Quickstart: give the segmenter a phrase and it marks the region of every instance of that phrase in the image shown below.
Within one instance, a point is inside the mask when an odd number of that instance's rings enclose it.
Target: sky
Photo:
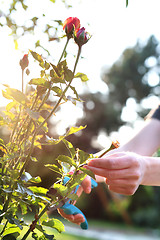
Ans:
[[[49,1],[43,1],[35,0],[33,1],[25,0],[29,6],[29,12],[17,15],[17,22],[22,23],[22,15],[25,21],[35,15],[35,9],[38,16],[46,12],[46,21],[48,21],[59,19],[63,21],[70,16],[77,17],[80,19],[81,23],[92,36],[88,43],[83,46],[82,53],[83,58],[78,65],[77,72],[85,72],[90,79],[86,86],[79,84],[79,91],[89,91],[94,92],[99,91],[105,94],[108,90],[107,86],[102,82],[100,77],[102,69],[105,67],[109,68],[120,56],[125,48],[134,46],[138,40],[144,42],[153,34],[160,40],[159,14],[160,4],[160,0],[129,0],[129,4],[126,9],[125,0],[68,0],[67,2],[73,5],[71,9],[66,9],[63,3],[59,0],[56,1],[56,5]],[[1,72],[0,79],[0,91],[2,88],[2,83],[9,84],[11,87],[20,88],[21,74],[19,67],[19,59],[23,56],[21,55],[29,50],[27,49],[33,49],[34,45],[32,40],[35,36],[28,36],[24,39],[19,39],[18,42],[19,50],[16,50],[13,42],[12,36],[9,36],[11,30],[7,29],[3,29],[0,33],[1,42],[0,47],[1,58],[0,59]],[[52,44],[50,50],[53,51],[54,56],[57,60],[63,45],[64,47],[65,40],[62,40],[55,48]],[[78,51],[73,43],[69,50],[70,52],[69,59],[72,64],[73,59],[72,52]],[[37,75],[37,70],[34,68],[29,78],[25,77],[26,82],[33,76]],[[1,9],[5,9],[7,5],[6,1],[0,1]],[[4,105],[5,103],[0,92],[0,105]],[[36,34],[41,37],[41,31],[37,30]],[[46,39],[41,39],[42,43],[46,44]],[[78,110],[76,114],[82,114],[82,111]],[[41,22],[42,29],[46,22]],[[18,10],[21,11],[20,5]]]

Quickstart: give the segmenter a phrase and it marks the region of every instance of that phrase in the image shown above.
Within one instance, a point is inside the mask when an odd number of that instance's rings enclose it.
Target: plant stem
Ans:
[[[50,203],[47,203],[46,205],[38,216],[34,221],[35,221],[34,224],[36,224],[41,217],[48,209],[50,205]],[[21,240],[23,240],[27,239],[27,238],[32,230],[32,225],[31,223],[30,227]]]
[[[81,47],[79,47],[78,50],[78,52],[76,60],[73,71],[73,74],[75,74],[75,72],[78,62],[81,52]]]
[[[18,117],[13,130],[10,137],[10,141],[8,142],[12,142],[14,136],[18,123],[20,119],[21,110],[21,106],[20,104],[20,108],[19,112]],[[24,71],[22,68],[22,92],[23,94],[24,82]]]
[[[65,94],[70,86],[74,78],[74,76],[77,65],[81,52],[81,47],[79,47],[77,56],[74,67],[73,72],[73,76],[68,84],[64,90],[58,101],[52,110],[48,115],[44,121],[38,126],[34,133],[32,140],[31,146],[29,151],[28,156],[27,156],[23,166],[20,171],[20,176],[19,176],[20,178],[24,170],[30,159],[30,155],[31,156],[34,145],[35,138],[36,136],[39,132],[43,126],[53,114],[57,109],[61,101],[65,95]]]
[[[24,93],[24,69],[22,69],[22,93]]]
[[[58,62],[59,64],[64,54],[67,47],[68,43],[70,39],[71,38],[67,37],[67,40],[64,48],[60,58]]]
[[[4,232],[7,226],[8,222],[8,220],[6,220],[5,224],[1,232],[0,231],[0,235],[1,237]]]

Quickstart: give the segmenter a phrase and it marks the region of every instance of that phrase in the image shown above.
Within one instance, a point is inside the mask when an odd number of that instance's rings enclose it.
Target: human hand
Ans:
[[[145,159],[143,156],[136,154],[132,152],[120,152],[112,151],[111,153],[107,153],[106,155],[101,158],[98,158],[90,160],[85,168],[89,169],[90,170],[95,174],[106,178],[106,182],[110,190],[117,193],[127,195],[133,195],[136,191],[140,184],[142,183],[145,171],[146,171],[146,164]]]
[[[75,214],[77,215],[70,214],[66,214],[62,209],[58,209],[59,214],[64,218],[71,222],[79,225],[85,221],[85,219],[83,215],[81,214]],[[91,179],[88,175],[81,184],[78,189],[77,192],[78,197],[80,197],[83,191],[88,194],[91,192]],[[76,202],[75,200],[74,205]]]

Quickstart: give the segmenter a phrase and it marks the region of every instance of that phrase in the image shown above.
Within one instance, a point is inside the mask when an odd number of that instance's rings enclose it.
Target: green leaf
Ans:
[[[54,235],[50,235],[46,234],[45,230],[41,227],[43,226],[37,224],[36,226],[36,230],[37,229],[44,234],[43,235],[43,236],[40,237],[39,240],[41,239],[42,240],[46,240],[46,239],[50,240],[54,240]],[[45,239],[44,237],[45,235]],[[35,239],[36,239],[36,238],[35,237]]]
[[[72,71],[68,69],[65,69],[64,75],[65,79],[65,80],[69,82],[73,79],[74,75]]]
[[[62,91],[59,87],[55,86],[53,87],[52,88],[52,92],[53,90],[56,94],[57,93],[58,96],[61,96],[62,95]]]
[[[51,138],[49,136],[45,136],[47,137],[47,140],[46,140],[48,144],[52,145],[57,144],[63,140],[65,139],[63,138],[67,138],[66,137],[79,131],[86,128],[86,126],[82,126],[78,127],[72,127],[65,133],[67,134],[63,134],[65,135],[59,137],[59,139],[55,139]]]
[[[35,158],[37,157],[31,157],[33,156],[30,157],[31,161],[35,162],[39,161]]]
[[[70,170],[71,169],[71,165],[65,162],[62,162],[59,164],[63,167],[62,168],[63,173],[67,174]]]
[[[72,158],[74,158],[75,154],[75,150],[71,142],[70,142],[65,139],[61,140],[63,141],[65,145],[68,149],[70,153]]]
[[[9,120],[15,120],[15,114],[10,111],[3,111],[4,114],[9,118],[11,119]]]
[[[67,96],[67,100],[71,101],[75,106],[76,104],[76,99],[70,96]]]
[[[21,201],[19,204],[21,211],[22,215],[28,214],[27,213],[27,204],[25,204],[25,203]]]
[[[7,237],[5,238],[1,238],[4,239],[8,239],[8,240],[13,238],[8,238],[11,236],[18,237],[20,234],[21,229],[20,231],[19,227],[15,226],[12,226],[8,228],[7,228],[3,234],[3,235]]]
[[[34,78],[29,81],[30,86],[31,84],[39,86],[43,86],[47,88],[51,87],[50,86],[50,82],[43,78]]]
[[[26,110],[28,114],[32,119],[36,119],[36,120],[40,117],[40,113],[39,112],[35,112],[28,108]]]
[[[84,173],[80,173],[78,174],[74,177],[75,178],[71,180],[68,185],[67,185],[69,189],[74,189],[77,185],[81,184],[81,183],[87,175]]]
[[[59,194],[63,197],[65,197],[68,192],[68,187],[61,184],[56,184],[56,182],[53,186],[54,190],[55,188]]]
[[[17,106],[17,103],[14,101],[10,102],[8,105],[7,103],[6,110],[7,111],[9,111],[13,108]]]
[[[87,153],[81,150],[78,150],[79,162],[81,164],[85,163],[90,157],[90,154]]]
[[[43,132],[48,132],[48,129],[47,122],[44,124],[43,124],[42,129],[45,131]],[[38,121],[39,124],[43,123],[44,119],[45,120],[42,116],[39,116]]]
[[[74,77],[75,78],[80,78],[82,82],[85,82],[89,80],[86,74],[81,73],[77,73]]]
[[[56,229],[59,233],[64,232],[65,231],[63,223],[57,219],[50,219],[52,220],[44,221],[43,220],[42,225]]]
[[[7,95],[8,95],[13,98],[13,99],[21,104],[25,105],[28,101],[29,103],[29,101],[25,95],[26,94],[24,94],[20,91],[16,89],[12,88],[7,88],[6,91]]]
[[[51,81],[54,83],[65,83],[64,76],[60,77],[56,76],[58,77],[52,77]]]
[[[86,128],[86,126],[82,126],[78,127],[71,127],[67,132],[65,135],[66,136],[68,136],[77,132],[81,130]]]
[[[76,96],[78,100],[79,99],[80,99],[78,94],[75,88],[76,87],[71,86],[70,87]],[[82,101],[82,100],[81,99],[81,101]]]
[[[32,234],[32,238],[36,240],[38,240],[38,235],[37,234],[33,232]]]
[[[58,157],[59,158],[55,159],[61,162],[65,162],[71,165],[72,166],[76,167],[76,165],[75,161],[71,158],[67,156],[63,155],[62,155],[58,156]]]
[[[3,97],[9,100],[11,100],[13,98],[11,97],[3,90],[2,89],[2,93]]]
[[[31,174],[27,172],[26,172],[21,176],[21,180],[27,182],[32,178]]]
[[[3,237],[2,240],[16,240],[17,238],[20,234],[19,233],[16,233],[12,234],[8,234]]]
[[[49,169],[62,175],[61,169],[56,165],[54,164],[46,164],[45,167],[49,168]]]
[[[17,187],[19,188],[14,191],[22,194],[26,194],[30,196],[33,196],[34,195],[32,191],[29,189],[25,187],[19,183],[17,183]]]
[[[42,187],[32,186],[27,188],[32,191],[34,193],[40,195],[46,195],[46,194],[48,190],[48,189]]]
[[[6,217],[6,219],[10,222],[8,223],[14,224],[18,227],[19,227],[20,230],[24,229],[23,228],[21,224],[20,225],[20,220],[16,218],[10,213],[11,214],[7,214]]]
[[[46,239],[51,240],[55,240],[54,235],[51,235],[44,233],[45,239],[44,240]],[[39,239],[42,240],[44,239]]]
[[[50,67],[50,64],[49,63],[45,61],[44,66],[47,71]]]
[[[4,144],[4,140],[0,138],[0,144]]]
[[[96,180],[94,173],[88,169],[81,167],[78,169],[80,170],[91,177],[92,178]]]
[[[34,59],[38,61],[40,66],[43,68],[44,68],[44,64],[45,64],[41,56],[37,53],[31,50],[30,51]]]
[[[128,0],[126,0],[126,8],[128,5]]]
[[[36,183],[40,183],[41,182],[41,178],[38,176],[36,177],[32,177],[29,181],[29,182]]]
[[[1,127],[2,125],[6,125],[6,122],[2,116],[0,116],[0,123]]]

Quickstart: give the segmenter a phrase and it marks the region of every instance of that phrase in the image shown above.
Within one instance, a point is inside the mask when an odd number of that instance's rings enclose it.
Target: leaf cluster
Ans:
[[[20,235],[23,228],[28,226],[28,230],[22,238],[26,240],[31,231],[33,239],[55,239],[54,235],[48,235],[45,228],[50,227],[55,229],[60,232],[64,231],[63,224],[56,219],[49,219],[46,212],[52,204],[57,204],[67,197],[75,200],[77,196],[74,191],[77,186],[81,183],[87,174],[94,178],[94,175],[89,171],[81,167],[92,156],[79,149],[75,149],[70,141],[65,140],[67,137],[85,128],[87,126],[72,127],[63,135],[56,139],[48,136],[48,121],[51,116],[55,116],[57,110],[61,104],[70,101],[74,104],[81,100],[76,89],[72,85],[73,79],[80,78],[83,82],[88,80],[87,76],[82,73],[75,74],[68,68],[66,60],[60,62],[56,65],[43,59],[41,55],[31,50],[30,54],[39,65],[41,70],[39,78],[34,78],[29,81],[27,91],[25,92],[10,87],[6,85],[2,93],[4,97],[10,101],[5,110],[0,117],[0,125],[8,128],[10,132],[10,137],[9,142],[5,144],[1,138],[0,141],[0,222],[2,228],[1,233],[2,239],[17,239]],[[59,174],[60,184],[54,183],[54,189],[57,193],[53,195],[48,194],[49,190],[38,185],[41,181],[40,176],[34,177],[25,170],[29,162],[38,161],[33,154],[33,150],[36,148],[42,149],[43,145],[55,145],[61,142],[63,142],[68,150],[68,156],[62,155],[53,160],[53,164],[44,165],[48,168]],[[19,212],[24,216],[32,211],[35,217],[31,224],[26,223],[23,218],[19,218]],[[53,107],[47,102],[51,94],[55,99]],[[67,176],[71,179],[64,185],[63,179]],[[67,96],[67,89],[70,89],[73,96]],[[71,176],[70,170],[74,168],[74,172]],[[37,235],[38,230],[42,236]],[[43,114],[44,109],[46,114]]]

